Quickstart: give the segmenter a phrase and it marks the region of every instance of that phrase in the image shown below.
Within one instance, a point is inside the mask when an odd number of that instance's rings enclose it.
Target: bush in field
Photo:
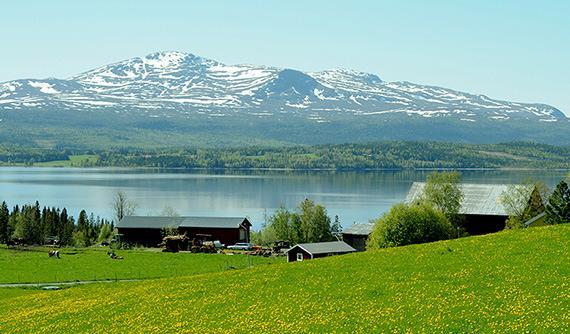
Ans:
[[[113,226],[109,223],[103,223],[101,227],[97,240],[98,242],[109,241],[111,238],[113,234]]]
[[[426,203],[417,203],[411,205],[399,204],[392,207],[389,212],[377,220],[374,228],[367,242],[367,249],[373,249],[422,243],[452,238],[453,232],[453,228],[445,214]]]

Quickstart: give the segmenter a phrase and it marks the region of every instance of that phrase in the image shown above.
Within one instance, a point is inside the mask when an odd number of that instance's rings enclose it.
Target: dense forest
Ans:
[[[37,200],[35,204],[15,206],[10,210],[5,202],[0,203],[0,243],[48,244],[54,244],[68,246],[89,246],[98,241],[106,240],[113,234],[113,223],[99,217],[95,218],[92,213],[89,217],[84,209],[80,212],[77,221],[73,216],[69,215],[66,208],[45,207],[41,208]]]
[[[52,161],[59,161],[61,166],[94,167],[112,166],[123,167],[194,168],[228,168],[251,169],[260,168],[352,170],[361,169],[437,168],[556,168],[565,169],[570,168],[570,146],[555,146],[522,142],[499,144],[465,144],[434,142],[415,142],[392,141],[364,144],[350,144],[280,147],[215,148],[207,149],[194,148],[165,150],[118,149],[102,151],[42,150],[0,145],[0,165],[40,165]]]

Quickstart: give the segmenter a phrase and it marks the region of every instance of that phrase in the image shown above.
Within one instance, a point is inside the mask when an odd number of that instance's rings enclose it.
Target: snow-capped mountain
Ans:
[[[497,100],[481,95],[474,95],[443,88],[419,85],[407,82],[384,82],[377,75],[347,70],[334,70],[306,73],[290,69],[247,65],[227,65],[187,53],[177,52],[158,52],[141,58],[137,57],[95,69],[64,80],[50,78],[43,80],[34,79],[13,81],[0,84],[0,109],[9,110],[28,108],[55,108],[63,110],[104,109],[119,111],[126,108],[133,109],[210,113],[217,115],[232,114],[240,111],[265,115],[287,112],[302,112],[310,119],[315,119],[315,112],[322,123],[339,113],[367,116],[395,113],[413,114],[425,117],[456,116],[465,121],[476,121],[481,118],[503,121],[513,118],[535,119],[549,122],[567,119],[562,112],[548,105],[516,103]]]
[[[114,145],[145,146],[150,142],[165,145],[223,145],[279,143],[304,144],[362,142],[381,140],[437,140],[471,142],[491,142],[521,140],[570,144],[570,121],[561,111],[549,105],[508,102],[442,88],[403,82],[384,82],[377,75],[340,69],[306,73],[292,69],[247,65],[227,65],[187,53],[177,52],[159,52],[105,66],[65,79],[21,79],[0,84],[0,140],[28,145],[45,145],[65,147],[91,147],[91,143],[100,141]]]

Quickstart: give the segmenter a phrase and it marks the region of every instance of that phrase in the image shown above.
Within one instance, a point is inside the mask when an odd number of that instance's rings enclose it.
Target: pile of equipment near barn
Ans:
[[[186,234],[179,235],[167,236],[162,239],[162,243],[159,245],[163,248],[162,252],[169,252],[190,251],[193,253],[217,253],[216,242],[214,241],[208,241],[207,239],[210,235],[196,235],[191,241]]]
[[[281,240],[273,243],[273,246],[269,247],[254,246],[253,250],[245,253],[251,255],[262,256],[266,257],[275,256],[285,256],[287,251],[290,247],[290,242],[288,241]]]

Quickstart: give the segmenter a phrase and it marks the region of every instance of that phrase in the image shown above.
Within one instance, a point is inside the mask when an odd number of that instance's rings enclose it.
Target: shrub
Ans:
[[[451,238],[453,234],[453,228],[450,222],[442,212],[425,203],[417,203],[411,205],[399,204],[392,207],[389,212],[377,220],[374,228],[367,242],[367,249],[372,249],[415,244],[447,239]]]

